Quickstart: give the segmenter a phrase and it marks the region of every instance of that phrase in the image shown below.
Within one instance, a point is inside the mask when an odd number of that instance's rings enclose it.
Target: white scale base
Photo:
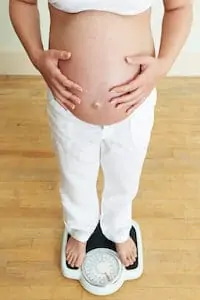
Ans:
[[[67,267],[66,260],[65,250],[68,237],[68,233],[66,229],[64,230],[62,243],[61,254],[61,268],[63,276],[70,279],[79,280],[84,289],[91,293],[95,295],[101,296],[112,294],[119,290],[125,281],[129,280],[133,280],[138,278],[142,275],[143,271],[143,253],[142,238],[140,228],[137,222],[133,221],[132,225],[135,230],[138,254],[137,266],[133,269],[128,270],[123,266],[119,260],[116,252],[110,249],[106,248],[97,248],[87,252],[85,260],[81,268],[77,269],[71,269]]]

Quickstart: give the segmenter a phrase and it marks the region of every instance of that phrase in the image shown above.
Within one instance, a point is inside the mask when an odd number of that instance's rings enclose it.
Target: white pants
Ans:
[[[95,229],[99,221],[104,235],[112,241],[119,243],[128,240],[132,217],[132,200],[136,196],[139,186],[140,177],[144,160],[147,152],[154,120],[154,111],[157,95],[155,88],[150,95],[141,106],[123,121],[107,126],[100,126],[87,123],[74,116],[70,111],[66,111],[53,97],[49,90],[48,95],[47,109],[53,142],[58,159],[61,175],[60,189],[60,194],[63,207],[64,223],[69,233],[76,239],[83,242],[86,242]],[[99,207],[99,202],[96,187],[98,172],[101,164],[104,176],[104,189],[102,195],[101,207]]]

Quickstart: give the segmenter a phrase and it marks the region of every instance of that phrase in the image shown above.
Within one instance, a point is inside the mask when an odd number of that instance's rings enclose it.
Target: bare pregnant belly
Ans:
[[[108,90],[115,86],[129,81],[134,78],[140,69],[140,65],[128,65],[124,58],[128,55],[154,54],[154,50],[152,38],[149,26],[149,13],[147,12],[140,16],[132,16],[126,17],[114,14],[102,12],[82,12],[78,14],[67,14],[54,9],[50,8],[51,15],[50,48],[71,51],[72,57],[67,61],[59,61],[59,67],[62,73],[75,82],[82,86],[83,92],[72,91],[83,100],[80,105],[76,105],[75,110],[71,111],[78,118],[89,123],[103,125],[107,125],[115,123],[124,119],[127,117],[126,110],[129,106],[124,107],[120,109],[116,109],[114,105],[108,102],[111,98],[117,96],[117,93],[112,93]]]

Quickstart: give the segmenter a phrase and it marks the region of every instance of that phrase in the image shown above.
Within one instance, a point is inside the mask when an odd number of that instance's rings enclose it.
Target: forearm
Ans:
[[[163,73],[165,74],[169,71],[176,59],[185,43],[186,40],[190,32],[193,16],[193,8],[191,4],[187,6],[169,10],[165,12],[162,25],[162,31],[160,47],[158,55],[158,59],[159,57],[163,63]]]
[[[37,61],[39,54],[43,49],[40,30],[39,14],[37,6],[37,1],[31,0],[27,1],[17,0],[10,0],[9,7],[9,11],[11,22],[17,35],[20,40],[30,59],[35,66],[37,65]]]

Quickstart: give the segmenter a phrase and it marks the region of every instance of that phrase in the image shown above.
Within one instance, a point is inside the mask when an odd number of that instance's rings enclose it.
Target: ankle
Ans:
[[[70,241],[79,245],[86,245],[86,242],[79,241],[79,240],[71,236],[70,235],[69,241]]]

